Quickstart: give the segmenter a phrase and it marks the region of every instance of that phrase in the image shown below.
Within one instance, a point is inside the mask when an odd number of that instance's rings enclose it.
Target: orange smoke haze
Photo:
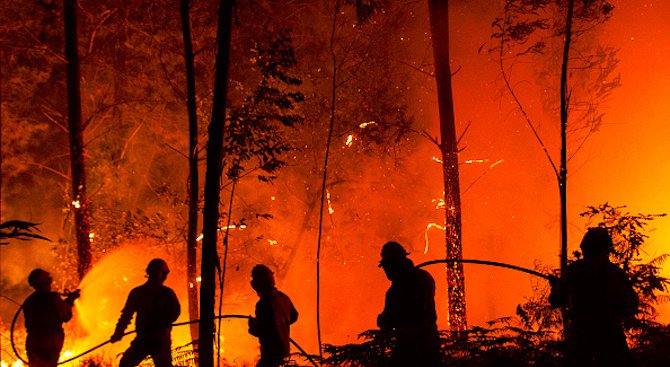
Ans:
[[[453,78],[456,117],[460,133],[471,123],[462,141],[461,166],[464,257],[504,262],[530,268],[539,265],[559,267],[559,200],[556,180],[544,154],[503,87],[497,65],[486,53],[476,53],[491,33],[491,22],[503,9],[487,0],[475,1],[451,1],[452,69],[460,68]],[[382,309],[388,282],[378,265],[381,244],[392,239],[406,245],[415,264],[444,257],[444,240],[438,227],[427,230],[429,223],[443,223],[444,218],[435,201],[442,195],[441,167],[431,157],[438,155],[433,145],[417,138],[418,143],[397,168],[386,158],[353,155],[347,146],[357,144],[355,133],[350,142],[347,135],[335,140],[333,162],[349,170],[346,175],[331,177],[329,203],[332,213],[326,207],[321,266],[321,317],[323,342],[333,344],[355,342],[359,333],[376,327],[376,317]],[[669,1],[615,1],[616,11],[599,33],[600,41],[619,48],[621,85],[601,108],[606,114],[601,128],[569,164],[568,209],[570,251],[576,249],[587,224],[577,215],[592,204],[626,205],[631,213],[670,213],[669,169],[670,149],[667,141],[670,136],[670,78]],[[277,274],[277,287],[291,297],[300,314],[291,335],[307,352],[316,353],[315,267],[317,214],[304,197],[317,194],[320,171],[310,183],[296,173],[308,163],[293,160],[272,185],[242,184],[236,191],[244,206],[249,201],[261,201],[275,218],[249,229],[251,241],[232,231],[223,314],[252,314],[257,298],[249,286],[249,272],[254,263],[267,263]],[[85,337],[67,340],[67,347],[82,351],[109,338],[129,290],[143,282],[144,270],[150,258],[165,257],[172,270],[166,284],[176,291],[183,307],[179,322],[187,319],[185,260],[182,250],[143,243],[129,243],[101,258],[82,282],[76,324]],[[532,295],[532,286],[543,282],[515,271],[465,264],[468,323],[472,326],[515,313],[516,306]],[[54,268],[47,244],[14,245],[0,248],[3,280],[18,299],[28,294],[26,275],[34,267]],[[433,136],[439,136],[434,80],[418,72],[411,80],[397,82],[408,87],[407,99],[417,122]],[[534,69],[515,74],[520,89],[555,160],[558,156],[558,119],[543,110],[537,87],[532,87]],[[257,340],[247,334],[245,320],[223,321],[223,356],[232,363],[251,362],[258,354]],[[408,17],[412,23],[406,52],[419,60],[432,57],[428,34],[426,9],[422,4]],[[645,258],[670,252],[670,220],[666,217],[653,221]],[[60,230],[58,220],[32,207],[2,210],[30,214],[33,221],[44,223],[43,234],[56,239]],[[443,266],[427,267],[437,281],[438,325],[446,329],[446,293]],[[128,336],[118,343],[101,350],[110,357],[124,350],[132,338]],[[187,325],[173,330],[174,346],[188,342]],[[660,322],[670,323],[670,305],[660,305]],[[3,321],[13,311],[3,302]],[[666,264],[662,274],[670,278],[670,266]]]

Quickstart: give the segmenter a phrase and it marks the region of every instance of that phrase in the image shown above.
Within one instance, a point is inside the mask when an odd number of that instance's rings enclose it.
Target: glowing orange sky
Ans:
[[[455,112],[461,131],[469,121],[471,126],[464,139],[460,160],[473,159],[505,160],[480,179],[482,166],[462,165],[462,189],[479,179],[463,196],[463,231],[464,257],[501,261],[531,268],[536,261],[557,267],[559,242],[559,204],[555,179],[545,157],[507,96],[503,95],[497,67],[486,54],[476,53],[482,43],[488,40],[491,21],[501,10],[488,1],[451,1],[452,52],[453,66],[462,68],[454,77]],[[613,17],[604,27],[602,40],[619,48],[621,86],[603,107],[606,116],[601,130],[592,137],[570,166],[569,199],[570,245],[576,248],[585,225],[578,215],[586,206],[609,202],[615,205],[627,205],[631,212],[656,213],[670,212],[670,143],[670,107],[667,100],[670,95],[670,38],[670,1],[615,1],[616,9]],[[387,240],[398,239],[413,250],[411,257],[417,263],[445,256],[439,229],[430,233],[431,246],[424,256],[424,229],[429,222],[440,222],[439,212],[432,209],[431,199],[439,197],[442,191],[441,168],[431,160],[435,150],[427,144],[414,152],[407,169],[396,176],[377,167],[360,167],[362,176],[374,181],[367,186],[347,183],[332,189],[334,213],[325,232],[322,320],[325,343],[354,342],[357,334],[375,326],[376,315],[382,310],[384,293],[389,284],[377,265],[380,246]],[[477,325],[494,318],[513,314],[516,306],[531,294],[531,277],[510,271],[471,265],[465,267],[469,325]],[[301,315],[292,335],[310,352],[316,352],[314,321],[314,247],[316,242],[313,231],[303,238],[295,262],[277,284],[293,298]],[[281,242],[291,242],[302,224],[301,214],[304,204],[299,198],[288,198],[283,208],[272,207],[277,219],[268,224],[268,233]],[[421,88],[413,89],[407,101],[415,105],[417,120],[437,136],[437,121],[433,81],[426,77]],[[248,287],[247,268],[231,276],[231,298],[226,312],[252,313],[255,298]],[[662,218],[654,222],[648,248],[650,257],[670,251],[670,219]],[[15,257],[22,249],[3,249],[3,272],[18,273],[40,264],[38,258]],[[445,327],[445,299],[442,267],[429,269],[438,281],[438,314],[440,327]],[[352,214],[368,219],[355,228],[345,230],[337,226],[342,216]],[[415,33],[420,37],[428,30],[425,14],[418,10]],[[660,307],[663,322],[670,322],[670,304]],[[542,116],[546,135],[553,133],[549,117]],[[377,203],[376,210],[356,211],[367,202]],[[429,52],[424,39],[416,54]],[[393,181],[392,190],[376,181]],[[280,178],[275,187],[292,184]],[[670,266],[665,266],[664,275],[670,278]],[[118,311],[112,311],[109,322],[113,322]],[[136,271],[143,269],[141,264],[132,263]],[[40,254],[46,256],[50,250],[44,248]],[[258,188],[246,189],[258,195]]]

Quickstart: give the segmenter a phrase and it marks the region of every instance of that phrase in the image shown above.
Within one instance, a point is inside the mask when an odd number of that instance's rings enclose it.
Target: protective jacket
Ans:
[[[255,312],[255,318],[250,321],[249,328],[249,333],[259,338],[261,353],[261,363],[258,364],[263,366],[264,361],[273,361],[282,360],[290,354],[290,325],[297,321],[298,313],[288,296],[274,287],[272,290],[261,293],[260,298],[256,305]]]
[[[62,349],[64,340],[64,334],[62,324],[68,321],[72,318],[72,304],[62,300],[58,293],[51,292],[36,291],[26,299],[23,305],[23,309],[25,320],[25,326],[27,330],[26,349],[31,367],[55,367]]]

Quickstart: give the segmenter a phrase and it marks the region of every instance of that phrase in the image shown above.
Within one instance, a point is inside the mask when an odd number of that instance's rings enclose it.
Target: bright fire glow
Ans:
[[[79,200],[73,200],[71,204],[77,209],[79,209],[81,206],[81,204]]]
[[[371,121],[367,122],[359,124],[359,127],[363,129],[371,125],[378,124],[374,121]]]
[[[74,353],[70,350],[66,350],[66,351],[62,353],[59,359],[60,361],[68,359],[74,356]]]

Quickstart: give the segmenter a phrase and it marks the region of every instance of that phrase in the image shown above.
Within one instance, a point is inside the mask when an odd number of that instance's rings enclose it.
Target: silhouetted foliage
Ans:
[[[23,241],[33,239],[39,239],[51,242],[51,240],[34,232],[39,231],[36,223],[16,220],[10,220],[0,224],[0,245],[6,245],[10,243],[6,240],[12,239],[21,240]]]
[[[286,127],[291,128],[302,122],[303,118],[297,111],[298,104],[304,100],[304,95],[294,89],[303,83],[300,79],[292,75],[291,70],[296,64],[291,38],[288,30],[282,30],[266,44],[258,43],[252,51],[252,64],[261,73],[261,78],[257,86],[241,105],[232,107],[228,119],[224,144],[225,174],[230,181],[237,181],[247,169],[246,162],[254,161],[261,172],[257,177],[262,181],[268,181],[274,178],[278,170],[287,163],[280,158],[282,154],[292,149],[286,142],[282,134],[282,128]]]
[[[560,312],[550,306],[547,300],[549,285],[542,279],[533,284],[533,294],[528,301],[518,306],[514,316],[498,318],[481,327],[474,327],[459,335],[441,331],[442,365],[469,367],[559,367],[561,362],[561,332],[562,320]],[[589,219],[589,226],[597,226],[609,229],[615,245],[611,260],[627,272],[640,299],[640,311],[635,320],[628,326],[629,343],[639,367],[654,367],[667,366],[670,361],[670,357],[666,352],[670,346],[670,327],[656,322],[655,304],[669,299],[665,293],[670,285],[670,279],[661,276],[661,264],[669,255],[663,254],[644,263],[641,257],[647,236],[645,230],[651,221],[666,214],[631,214],[625,210],[626,206],[613,206],[606,203],[598,206],[590,206],[581,215]],[[393,340],[385,339],[378,330],[369,330],[359,335],[361,343],[339,346],[327,345],[325,363],[336,366],[385,366],[389,357]],[[576,251],[571,261],[579,259],[582,254]],[[543,271],[558,275],[558,270],[543,269]]]

